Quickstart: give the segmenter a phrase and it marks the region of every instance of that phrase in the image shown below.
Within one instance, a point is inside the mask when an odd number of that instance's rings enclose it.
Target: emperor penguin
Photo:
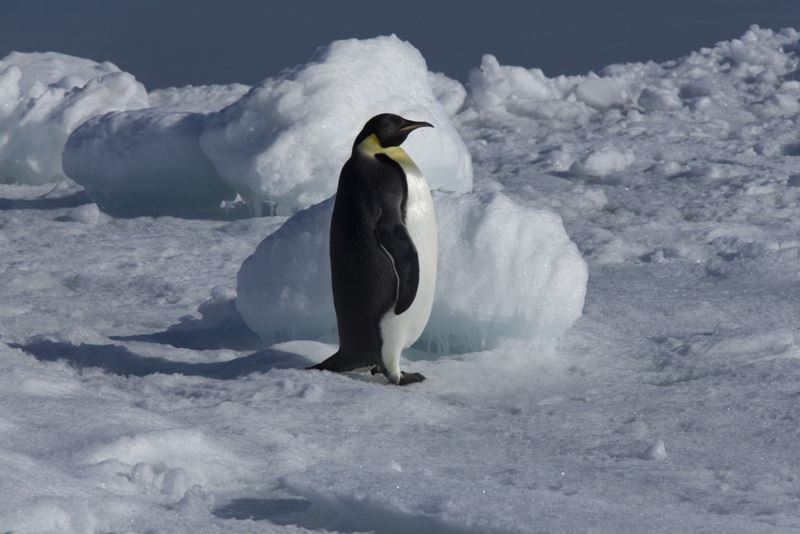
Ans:
[[[333,297],[340,343],[338,352],[311,368],[339,372],[359,370],[381,371],[392,384],[404,385],[425,380],[423,374],[400,371],[400,352],[419,338],[430,316],[435,292],[437,264],[437,226],[429,184],[417,166],[400,146],[414,129],[433,126],[426,122],[408,120],[393,114],[380,114],[370,119],[355,139],[351,155],[340,174],[330,228],[330,257]]]

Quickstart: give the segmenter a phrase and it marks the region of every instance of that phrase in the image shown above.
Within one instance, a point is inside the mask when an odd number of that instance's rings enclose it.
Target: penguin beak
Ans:
[[[408,133],[418,128],[423,127],[429,127],[433,128],[433,125],[427,122],[421,121],[407,121],[405,126],[401,127],[399,131],[401,133]]]

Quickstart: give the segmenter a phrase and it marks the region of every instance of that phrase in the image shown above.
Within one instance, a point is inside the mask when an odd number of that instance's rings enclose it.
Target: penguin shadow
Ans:
[[[140,377],[158,373],[165,374],[177,374],[223,380],[235,379],[255,373],[265,373],[274,369],[304,368],[314,362],[303,356],[288,352],[272,349],[262,350],[246,356],[223,362],[201,363],[178,362],[162,358],[138,355],[122,345],[106,344],[82,344],[76,345],[44,339],[34,339],[24,344],[9,344],[9,346],[20,349],[42,362],[63,361],[79,370],[87,368],[98,368],[107,372],[127,377]]]
[[[0,210],[24,210],[33,209],[44,210],[68,208],[76,207],[93,202],[84,191],[78,191],[66,196],[56,197],[40,197],[29,199],[18,199],[0,198]]]
[[[112,341],[135,341],[161,344],[175,347],[195,350],[228,349],[243,351],[248,350],[256,351],[265,348],[262,340],[247,327],[237,310],[233,299],[203,303],[199,308],[202,318],[188,317],[181,318],[178,323],[169,326],[166,330],[152,333],[121,336],[109,336]]]
[[[411,532],[419,534],[476,534],[481,533],[500,534],[499,531],[473,528],[449,524],[433,516],[406,513],[399,510],[360,500],[343,497],[326,496],[309,500],[301,497],[268,499],[250,498],[235,499],[214,509],[211,514],[221,519],[234,520],[265,521],[282,526],[296,526],[310,530],[322,530],[348,533],[363,532],[372,532],[376,534],[403,534]]]

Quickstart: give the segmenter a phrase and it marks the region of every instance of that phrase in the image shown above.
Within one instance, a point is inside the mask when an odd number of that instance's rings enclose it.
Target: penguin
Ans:
[[[419,338],[430,316],[436,284],[437,256],[437,227],[430,187],[417,166],[400,146],[411,132],[421,127],[433,127],[429,122],[407,120],[395,114],[379,114],[368,121],[355,139],[350,157],[341,170],[330,226],[330,259],[332,288],[340,345],[338,352],[311,368],[339,372],[366,370],[383,373],[390,383],[404,385],[425,380],[423,374],[400,371],[400,353]]]

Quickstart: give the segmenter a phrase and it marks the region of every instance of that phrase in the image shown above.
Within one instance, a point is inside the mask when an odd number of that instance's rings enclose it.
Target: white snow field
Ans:
[[[324,282],[324,205],[287,217],[184,217],[110,216],[71,180],[36,186],[53,175],[53,139],[30,144],[13,135],[41,135],[27,128],[18,99],[36,84],[6,68],[2,76],[2,139],[17,139],[16,161],[2,147],[0,193],[0,532],[126,532],[729,533],[796,533],[800,528],[800,304],[800,33],[753,28],[742,36],[663,64],[617,64],[586,76],[549,78],[535,69],[506,66],[487,55],[471,75],[468,88],[432,75],[430,92],[420,92],[422,114],[433,94],[473,158],[473,192],[437,194],[442,243],[439,294],[445,315],[434,318],[456,338],[445,351],[422,344],[409,351],[402,367],[425,374],[427,381],[398,389],[379,376],[305,371],[335,350],[335,340],[319,335],[329,297]],[[235,306],[238,272],[269,235],[276,251],[264,266],[277,278],[284,277],[291,304],[297,305],[298,280],[309,280],[307,318],[299,306],[287,313],[283,342],[268,346],[245,326]],[[252,101],[253,120],[280,100],[258,103],[265,86],[244,96],[243,88],[187,88],[151,95],[141,119],[166,132],[177,113],[213,113],[236,100],[227,91]],[[305,150],[322,146],[320,129],[307,130],[308,145],[295,144],[298,177],[307,187],[303,205],[326,199],[334,181]],[[167,164],[168,157],[144,137],[131,177],[152,180],[148,159]],[[52,96],[60,109],[92,85],[111,99],[124,93],[106,77]],[[274,79],[286,98],[302,100],[302,73],[326,63],[317,61]],[[206,178],[187,137],[172,139],[181,163]],[[548,323],[563,332],[556,347],[539,345]],[[427,173],[424,138],[407,149]],[[268,150],[255,135],[244,145],[254,171],[256,150]],[[504,329],[516,323],[540,328],[531,339]],[[581,261],[588,266],[585,302],[579,319]],[[114,126],[117,114],[92,120],[97,128]],[[282,320],[275,301],[258,312]],[[43,71],[40,79],[38,92],[56,82]],[[124,171],[116,169],[95,181],[119,180]],[[492,333],[483,350],[471,340]]]

